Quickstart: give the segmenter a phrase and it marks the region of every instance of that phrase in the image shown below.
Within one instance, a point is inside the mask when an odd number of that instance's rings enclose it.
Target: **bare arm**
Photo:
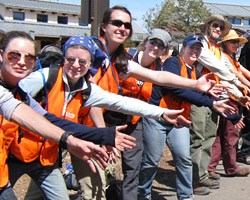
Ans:
[[[42,116],[37,113],[25,104],[19,104],[11,115],[11,119],[17,123],[42,136],[54,142],[59,143],[61,137],[64,132],[60,127],[55,126],[48,121]],[[104,168],[107,166],[107,162],[108,156],[104,150],[91,142],[84,141],[79,139],[72,136],[68,136],[67,143],[68,150],[76,156],[86,161],[90,167],[93,172],[96,172],[95,167],[91,159],[95,159],[102,168]]]
[[[236,75],[236,76],[241,82],[242,83],[248,87],[250,88],[250,83],[247,79],[243,74],[243,73],[238,72],[238,71],[233,68],[229,70]]]
[[[58,143],[62,134],[64,133],[64,130],[56,126],[55,126],[45,119],[44,117],[37,113],[28,106],[22,103],[18,105],[14,111],[11,116],[11,119],[20,125],[25,127],[30,130],[54,142]]]
[[[106,127],[105,122],[103,117],[103,113],[102,108],[95,107],[91,107],[90,112],[89,110],[89,114],[93,122],[96,127]]]
[[[243,75],[245,75],[243,76],[249,80],[250,80],[250,73],[245,67],[241,65],[240,67]]]
[[[131,74],[131,76],[139,80],[141,80],[154,83],[154,84],[162,86],[166,86],[182,88],[188,88],[204,92],[206,92],[211,89],[214,85],[214,81],[210,81],[207,77],[209,76],[203,76],[199,79],[198,80],[194,80],[182,77],[166,71],[156,71],[144,68],[138,65],[135,69]]]

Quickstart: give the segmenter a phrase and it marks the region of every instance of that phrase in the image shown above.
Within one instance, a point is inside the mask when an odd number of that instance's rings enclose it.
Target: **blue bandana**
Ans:
[[[64,56],[66,51],[69,47],[71,47],[77,45],[81,46],[87,49],[90,53],[91,54],[92,66],[95,69],[97,69],[102,66],[103,61],[105,60],[106,56],[102,51],[90,37],[86,36],[73,36],[75,37],[70,37],[63,46],[62,49]],[[90,71],[92,71],[91,69]],[[94,75],[93,73],[92,75]]]

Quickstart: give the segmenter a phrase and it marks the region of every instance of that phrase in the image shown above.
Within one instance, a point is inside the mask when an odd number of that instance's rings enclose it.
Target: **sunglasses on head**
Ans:
[[[238,40],[230,40],[228,41],[232,44],[239,44],[241,42]]]
[[[24,60],[26,64],[34,64],[36,60],[36,56],[31,54],[24,54],[17,51],[11,51],[7,53],[7,60],[12,63],[15,64],[20,61],[21,57],[24,56]]]
[[[78,64],[81,66],[85,66],[89,64],[85,59],[81,59],[73,57],[68,57],[64,58],[72,65],[74,64],[76,60],[78,60]]]
[[[163,42],[160,41],[156,39],[150,39],[149,42],[151,45],[156,46],[161,50],[164,50],[166,48],[163,43]]]
[[[217,23],[213,23],[212,26],[214,28],[218,28],[219,27],[222,32],[225,28],[224,25],[221,25]]]
[[[132,27],[132,26],[130,22],[124,22],[120,20],[112,20],[108,23],[110,24],[117,27],[121,27],[123,24],[126,29],[131,29]]]

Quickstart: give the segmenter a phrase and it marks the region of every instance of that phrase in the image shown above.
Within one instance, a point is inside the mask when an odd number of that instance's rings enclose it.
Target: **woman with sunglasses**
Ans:
[[[127,147],[130,148],[134,147],[133,138],[119,132],[119,131],[126,127],[120,127],[105,129],[95,129],[86,127],[57,117],[43,110],[38,103],[17,86],[18,82],[29,74],[32,70],[36,59],[35,52],[35,43],[31,36],[24,32],[18,31],[11,31],[4,36],[1,42],[0,52],[1,66],[1,85],[3,85],[13,92],[16,98],[23,100],[27,104],[54,124],[63,128],[64,130],[51,125],[34,114],[32,117],[38,117],[33,119],[31,124],[27,122],[27,117],[33,113],[28,109],[25,113],[20,113],[25,108],[21,105],[16,107],[16,110],[11,117],[16,121],[41,134],[37,135],[27,130],[20,127],[16,124],[4,119],[1,115],[1,159],[0,199],[15,199],[8,196],[8,191],[11,191],[9,180],[13,186],[17,179],[25,173],[29,174],[43,190],[46,199],[67,199],[67,190],[62,176],[56,164],[58,147],[57,142],[62,148],[67,149],[80,158],[86,161],[95,173],[95,167],[91,159],[95,159],[101,168],[106,168],[108,156],[104,150],[92,143],[116,146],[122,150]],[[43,185],[43,181],[47,179],[49,174],[53,174],[56,170],[56,182],[49,186]],[[73,135],[93,142],[88,142],[80,140],[72,136]],[[20,146],[25,142],[26,148],[21,150]],[[8,166],[5,160],[8,158]],[[23,114],[23,119],[19,115]],[[36,145],[32,145],[35,141]],[[48,140],[42,137],[45,136]]]
[[[242,177],[247,176],[250,172],[250,168],[247,166],[239,166],[236,161],[237,153],[237,148],[236,148],[240,135],[240,130],[244,127],[244,123],[243,125],[235,128],[232,122],[222,117],[221,116],[217,134],[217,136],[213,144],[211,152],[211,159],[209,164],[208,169],[210,176],[215,178],[219,176],[215,171],[218,164],[222,157],[222,159],[224,168],[226,175],[231,176],[237,176]],[[247,38],[239,37],[235,30],[231,29],[227,35],[222,38],[222,40],[217,44],[222,47],[226,66],[243,82],[250,85],[249,81],[245,78],[243,72],[242,74],[241,68],[244,68],[240,64],[236,59],[236,54],[240,45],[241,45],[247,42]],[[232,101],[231,105],[234,106],[237,111],[242,110],[239,105],[236,101]]]

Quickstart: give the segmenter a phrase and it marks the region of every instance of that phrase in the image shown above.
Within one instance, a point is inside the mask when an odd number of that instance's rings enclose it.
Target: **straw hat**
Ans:
[[[247,42],[248,41],[247,39],[243,37],[239,37],[236,31],[232,29],[231,29],[227,35],[223,37],[221,41],[217,43],[219,44],[217,45],[221,45],[223,42],[231,40],[239,40],[240,44],[243,44]]]
[[[221,21],[224,25],[225,29],[222,32],[221,37],[222,37],[228,34],[229,31],[232,27],[231,23],[226,20],[225,19],[222,15],[218,14],[212,14],[211,16],[206,19],[204,24],[203,25],[204,27],[208,24],[215,20]]]

